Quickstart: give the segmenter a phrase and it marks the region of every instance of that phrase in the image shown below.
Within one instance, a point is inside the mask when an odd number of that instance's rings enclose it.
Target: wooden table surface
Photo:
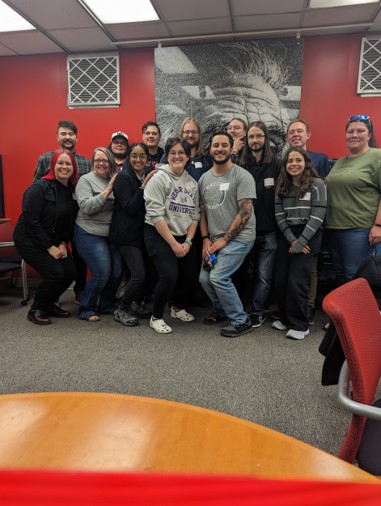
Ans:
[[[111,471],[142,471],[217,474],[234,474],[276,478],[304,478],[379,482],[376,478],[337,458],[313,447],[270,429],[228,415],[189,405],[157,399],[116,394],[90,393],[37,393],[37,394],[0,395],[0,468]]]

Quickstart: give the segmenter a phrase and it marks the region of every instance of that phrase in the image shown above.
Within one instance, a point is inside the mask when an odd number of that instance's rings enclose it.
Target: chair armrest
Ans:
[[[381,408],[376,407],[356,402],[350,398],[349,393],[350,389],[349,387],[350,383],[350,379],[348,366],[345,360],[341,369],[338,384],[338,399],[340,404],[346,409],[355,414],[369,418],[377,420],[381,420]]]
[[[0,242],[0,247],[5,247],[14,246],[14,242]]]

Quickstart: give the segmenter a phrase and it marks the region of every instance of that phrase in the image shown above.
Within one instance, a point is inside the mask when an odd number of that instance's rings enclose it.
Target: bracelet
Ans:
[[[206,239],[210,239],[209,235],[204,235],[203,237],[202,235],[202,240]]]
[[[186,238],[184,242],[185,243],[189,244],[190,248],[192,245],[192,239],[190,238]]]
[[[381,227],[381,224],[375,223],[374,226],[379,227]]]

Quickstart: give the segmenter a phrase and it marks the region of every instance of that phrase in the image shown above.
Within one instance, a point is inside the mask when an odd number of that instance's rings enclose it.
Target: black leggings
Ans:
[[[196,252],[192,247],[187,255],[182,258],[177,258],[170,246],[160,235],[152,225],[145,224],[144,233],[144,238],[147,251],[153,262],[157,272],[158,278],[153,294],[153,317],[161,319],[166,305],[171,298],[174,306],[180,309],[185,308],[189,296],[193,291],[198,279],[198,274]],[[186,236],[175,237],[179,243],[184,242]]]
[[[46,310],[55,303],[66,289],[70,286],[76,275],[76,270],[74,261],[69,251],[66,259],[57,260],[52,257],[46,250],[42,250],[30,243],[17,241],[15,237],[15,245],[20,255],[25,261],[28,264],[42,276],[43,280],[37,289],[32,306],[32,309]]]

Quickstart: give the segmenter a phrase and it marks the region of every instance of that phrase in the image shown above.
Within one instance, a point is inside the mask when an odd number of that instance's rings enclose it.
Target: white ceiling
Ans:
[[[309,0],[151,0],[161,21],[138,23],[102,25],[80,0],[3,0],[38,29],[30,31],[0,33],[0,56],[24,55],[54,53],[74,53],[108,51],[134,47],[155,47],[160,43],[164,46],[221,41],[231,41],[269,37],[296,37],[300,33],[300,37],[323,35],[356,33],[367,34],[381,34],[381,7],[380,2],[355,6],[318,9],[309,9]],[[129,0],[125,0],[127,9]]]

